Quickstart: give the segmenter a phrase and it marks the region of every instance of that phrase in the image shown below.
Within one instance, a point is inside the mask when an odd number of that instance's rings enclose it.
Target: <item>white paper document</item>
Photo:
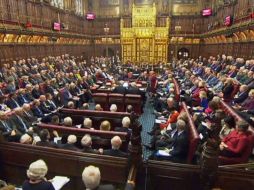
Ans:
[[[163,150],[159,150],[157,154],[161,156],[169,156],[171,155],[167,152]]]
[[[66,184],[71,180],[67,177],[63,176],[56,176],[51,180],[53,187],[54,185],[55,190],[59,190]]]

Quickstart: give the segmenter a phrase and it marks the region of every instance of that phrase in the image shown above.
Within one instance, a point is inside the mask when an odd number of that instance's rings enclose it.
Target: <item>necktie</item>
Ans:
[[[26,132],[28,131],[26,130],[28,130],[26,125],[20,116],[17,116],[17,117],[20,121],[22,125]]]
[[[53,106],[54,109],[56,109],[56,106],[52,100],[50,100],[50,102]]]
[[[11,131],[11,129],[5,121],[1,121],[3,125],[7,131],[7,132]]]

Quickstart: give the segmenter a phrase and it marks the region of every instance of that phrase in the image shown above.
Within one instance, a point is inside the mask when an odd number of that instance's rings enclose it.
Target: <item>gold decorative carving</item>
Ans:
[[[137,5],[133,4],[132,9],[132,27],[124,27],[129,26],[128,21],[129,23],[129,18],[125,19],[125,18],[121,19],[121,34],[122,56],[124,62],[128,61],[137,62],[135,61],[142,62],[147,62],[156,63],[160,61],[167,62],[169,29],[170,23],[169,17],[166,18],[166,23],[165,27],[156,27],[156,19],[157,15],[156,6],[154,2],[153,5]]]

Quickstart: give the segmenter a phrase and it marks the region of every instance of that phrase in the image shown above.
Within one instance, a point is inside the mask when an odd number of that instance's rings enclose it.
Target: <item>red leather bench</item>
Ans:
[[[198,145],[200,139],[196,128],[194,124],[193,120],[190,114],[186,104],[185,102],[182,102],[183,111],[185,111],[186,112],[188,117],[189,133],[189,150],[187,159],[187,163],[191,164]]]
[[[175,89],[175,100],[178,101],[180,100],[180,90],[179,85],[176,79],[174,78],[173,77],[173,81]]]

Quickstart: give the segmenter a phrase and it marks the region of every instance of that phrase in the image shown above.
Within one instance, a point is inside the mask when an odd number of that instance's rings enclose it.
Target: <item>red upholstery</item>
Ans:
[[[180,99],[180,89],[178,83],[175,78],[173,78],[173,82],[175,87],[175,97],[176,101],[179,101]]]
[[[182,103],[183,109],[187,114],[189,123],[189,150],[187,159],[187,163],[191,164],[198,145],[200,139],[198,133],[191,116],[188,110],[187,106],[185,102]]]
[[[248,146],[244,152],[241,157],[237,158],[232,158],[220,156],[219,158],[220,164],[237,164],[244,163],[248,162],[248,159],[251,154],[254,147],[254,130],[250,125],[248,133],[248,139],[249,141]],[[236,113],[233,109],[232,107],[231,107],[225,102],[221,100],[221,106],[224,111],[228,114],[233,116],[237,122],[244,119]]]
[[[242,154],[242,156],[240,157],[226,157],[220,156],[219,158],[220,164],[225,165],[225,164],[229,165],[230,164],[234,164],[247,163],[250,155],[251,155],[254,145],[254,133],[252,131],[248,131],[248,141],[249,141],[248,145],[245,150]]]
[[[142,114],[142,102],[141,95],[126,94],[125,97],[125,104],[126,106],[131,105],[133,106],[134,110],[134,112],[140,115]]]
[[[112,93],[108,95],[109,101],[109,105],[114,104],[118,105],[117,106],[117,111],[122,112],[126,111],[125,110],[124,101],[124,95],[122,94]]]
[[[108,94],[106,93],[94,93],[93,96],[93,98],[95,102],[95,104],[100,104],[103,109],[103,110],[107,111],[105,110],[109,110],[108,98]]]

